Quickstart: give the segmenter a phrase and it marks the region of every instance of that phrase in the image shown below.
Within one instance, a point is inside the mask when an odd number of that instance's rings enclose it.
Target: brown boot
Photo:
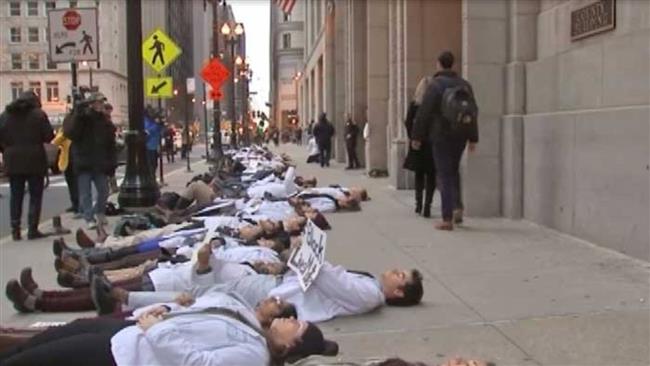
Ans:
[[[79,228],[76,232],[76,240],[78,245],[83,248],[91,248],[95,247],[95,242],[82,230],[84,229]]]
[[[7,283],[6,288],[6,295],[9,300],[12,301],[14,308],[18,311],[24,313],[30,312],[34,312],[35,308],[35,304],[36,298],[28,293],[22,288],[17,280],[13,279]]]
[[[67,245],[62,237],[53,240],[52,251],[56,258],[57,257],[61,257],[64,252],[68,252],[69,253],[74,251],[69,247]]]
[[[450,221],[443,221],[439,223],[434,227],[438,230],[447,231],[452,231],[453,229],[453,223]]]
[[[57,274],[57,283],[62,287],[78,289],[79,288],[84,288],[89,286],[89,281],[82,276],[70,272],[62,271]]]
[[[21,271],[20,276],[20,284],[28,293],[38,297],[43,293],[39,288],[38,284],[34,280],[32,275],[32,271],[31,267],[26,267]]]

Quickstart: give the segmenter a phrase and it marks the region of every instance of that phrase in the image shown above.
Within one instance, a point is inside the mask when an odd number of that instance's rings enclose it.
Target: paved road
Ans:
[[[69,199],[68,191],[64,176],[62,174],[50,177],[50,186],[45,190],[42,211],[41,222],[46,222],[66,209],[71,205]],[[11,231],[10,225],[9,206],[9,184],[5,179],[0,182],[0,214],[0,238],[10,235]],[[163,169],[165,174],[175,170],[182,169],[186,166],[186,161],[180,159],[180,154],[177,154],[174,163],[168,164],[165,159]],[[193,148],[190,161],[194,162],[202,158],[205,153],[204,145],[198,145]],[[26,216],[27,218],[28,202],[29,196],[26,194],[23,206],[23,229],[27,227]],[[124,167],[120,167],[117,172],[118,184],[124,176]],[[159,171],[157,171],[157,178],[159,175]]]

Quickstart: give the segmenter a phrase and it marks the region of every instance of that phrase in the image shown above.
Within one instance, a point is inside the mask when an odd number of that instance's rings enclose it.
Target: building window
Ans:
[[[291,20],[290,13],[284,13],[283,16],[283,21],[285,22],[289,22]]]
[[[46,92],[47,102],[58,102],[59,100],[59,89],[58,82],[46,82]]]
[[[21,54],[12,54],[11,56],[12,70],[21,70],[23,69],[22,56]]]
[[[291,48],[291,34],[289,33],[285,33],[287,34],[283,34],[283,48],[286,49]]]
[[[47,63],[47,69],[50,70],[55,70],[59,67],[57,67],[57,63],[53,62],[48,58]]]
[[[40,42],[39,41],[39,28],[35,27],[29,27],[28,30],[28,38],[29,42],[34,43]]]
[[[38,16],[38,2],[34,1],[29,1],[27,4],[27,12],[28,16]]]
[[[14,27],[10,28],[10,42],[15,43],[20,43],[21,41],[21,29],[18,27]]]
[[[77,6],[78,1],[71,0],[70,2],[69,0],[69,7],[72,8],[76,8]]]
[[[28,59],[29,69],[32,70],[38,70],[40,67],[40,59],[39,54],[35,53],[30,53],[32,54],[28,54]]]
[[[54,1],[46,1],[46,11],[56,9],[56,2]]]
[[[41,83],[39,82],[30,82],[29,85],[29,90],[33,92],[40,97],[41,97]]]
[[[21,82],[12,82],[11,84],[12,100],[16,100],[22,94],[23,90],[23,83]]]
[[[9,6],[10,12],[10,16],[19,16],[21,15],[21,11],[20,2],[17,2],[13,1],[15,2],[10,2]]]

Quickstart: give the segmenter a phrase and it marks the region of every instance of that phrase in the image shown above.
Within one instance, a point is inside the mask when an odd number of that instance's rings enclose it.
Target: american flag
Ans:
[[[289,14],[292,10],[297,0],[275,0],[276,5],[282,9],[284,13]]]

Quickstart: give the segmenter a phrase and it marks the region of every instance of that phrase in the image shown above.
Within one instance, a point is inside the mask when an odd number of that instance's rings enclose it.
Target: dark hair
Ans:
[[[443,51],[438,57],[438,61],[443,68],[446,69],[451,69],[454,63],[454,58],[453,54],[449,51]]]
[[[311,355],[319,355],[334,356],[338,354],[338,343],[331,341],[325,339],[320,329],[314,323],[308,323],[308,326],[298,343],[291,348],[287,350],[285,360],[291,363]]]
[[[354,198],[350,198],[348,201],[347,206],[345,209],[348,211],[360,211],[361,209],[360,203],[358,199]]]
[[[400,298],[396,298],[386,299],[386,304],[391,306],[395,306],[404,307],[411,306],[419,304],[423,296],[422,275],[416,268],[411,271],[412,279],[410,282],[406,283],[402,289],[404,296]]]
[[[328,222],[324,216],[321,212],[317,212],[317,213],[313,220],[312,220],[315,225],[322,230],[329,230],[332,228],[331,227]]]
[[[277,318],[291,318],[298,319],[297,311],[295,306],[291,303],[286,303],[285,301],[284,306],[282,306],[280,310],[280,314],[278,314]]]

